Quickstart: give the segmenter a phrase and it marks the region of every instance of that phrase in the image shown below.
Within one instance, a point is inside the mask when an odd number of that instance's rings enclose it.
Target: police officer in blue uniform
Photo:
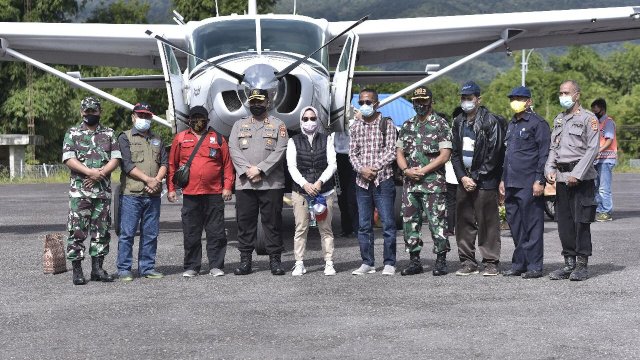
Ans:
[[[521,86],[513,89],[509,95],[510,105],[514,115],[508,125],[506,140],[506,152],[502,180],[499,188],[501,195],[505,196],[506,217],[510,227],[515,246],[512,261],[511,269],[503,273],[504,276],[520,276],[527,279],[542,277],[543,256],[544,206],[543,194],[546,181],[544,173],[545,165],[548,157],[550,141],[550,127],[544,119],[531,110],[532,101],[531,92],[527,87]]]

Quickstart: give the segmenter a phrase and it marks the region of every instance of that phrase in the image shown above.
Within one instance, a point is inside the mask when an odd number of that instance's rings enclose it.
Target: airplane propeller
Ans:
[[[155,34],[151,30],[146,30],[145,33],[150,36],[177,50],[195,58],[199,60],[203,61],[216,68],[231,76],[237,80],[240,85],[244,79],[244,74],[239,74],[231,70],[225,68],[209,61],[205,59],[201,58],[189,51],[181,48],[163,37],[159,35]]]

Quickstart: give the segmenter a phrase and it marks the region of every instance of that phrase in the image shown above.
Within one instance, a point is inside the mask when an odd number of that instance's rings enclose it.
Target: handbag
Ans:
[[[45,274],[55,274],[62,273],[67,271],[66,264],[66,256],[64,246],[64,234],[60,233],[51,233],[45,235],[44,242],[44,246],[43,265]]]
[[[205,133],[201,135],[201,136],[190,156],[190,157],[186,163],[180,166],[178,170],[174,173],[173,178],[173,182],[176,186],[181,188],[185,188],[189,182],[190,166],[200,146],[207,134]]]

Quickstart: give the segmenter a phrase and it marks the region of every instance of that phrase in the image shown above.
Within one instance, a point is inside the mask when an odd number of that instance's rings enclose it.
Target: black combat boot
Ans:
[[[446,259],[447,251],[437,254],[437,257],[434,268],[432,271],[433,276],[440,276],[445,275],[448,273],[448,269],[446,261]]]
[[[588,257],[584,256],[578,256],[576,260],[575,270],[571,272],[570,277],[569,275],[569,280],[574,281],[583,281],[588,279],[588,271],[587,267],[588,261]]]
[[[73,272],[72,278],[74,286],[75,285],[83,285],[87,283],[87,282],[84,276],[82,266],[82,260],[72,260]]]
[[[419,274],[424,272],[424,270],[420,260],[419,252],[411,252],[410,255],[410,262],[409,266],[401,271],[402,276]]]
[[[92,257],[92,262],[91,281],[112,282],[114,281],[114,276],[110,275],[102,268],[103,264],[104,257],[100,256],[101,257]]]
[[[279,254],[274,254],[270,255],[270,265],[271,273],[274,275],[285,275],[285,272],[281,265],[281,255]]]
[[[550,273],[548,277],[552,280],[568,279],[572,272],[576,267],[576,256],[565,256],[565,266]]]
[[[252,270],[252,255],[251,253],[247,254],[241,253],[240,258],[240,263],[239,267],[234,270],[234,274],[237,275],[246,275],[251,274]]]

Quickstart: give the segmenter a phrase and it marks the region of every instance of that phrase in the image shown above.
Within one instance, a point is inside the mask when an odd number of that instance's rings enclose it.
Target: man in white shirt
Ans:
[[[286,153],[287,165],[293,181],[292,188],[292,198],[295,222],[294,251],[296,262],[292,272],[292,276],[300,276],[306,273],[303,260],[310,220],[309,201],[319,201],[323,196],[326,201],[326,213],[317,219],[317,225],[320,233],[325,263],[324,275],[336,275],[332,259],[334,247],[334,238],[331,226],[333,204],[335,200],[335,185],[334,174],[337,169],[333,135],[328,135],[318,132],[320,121],[317,110],[309,106],[302,110],[300,123],[301,133],[289,139]]]

